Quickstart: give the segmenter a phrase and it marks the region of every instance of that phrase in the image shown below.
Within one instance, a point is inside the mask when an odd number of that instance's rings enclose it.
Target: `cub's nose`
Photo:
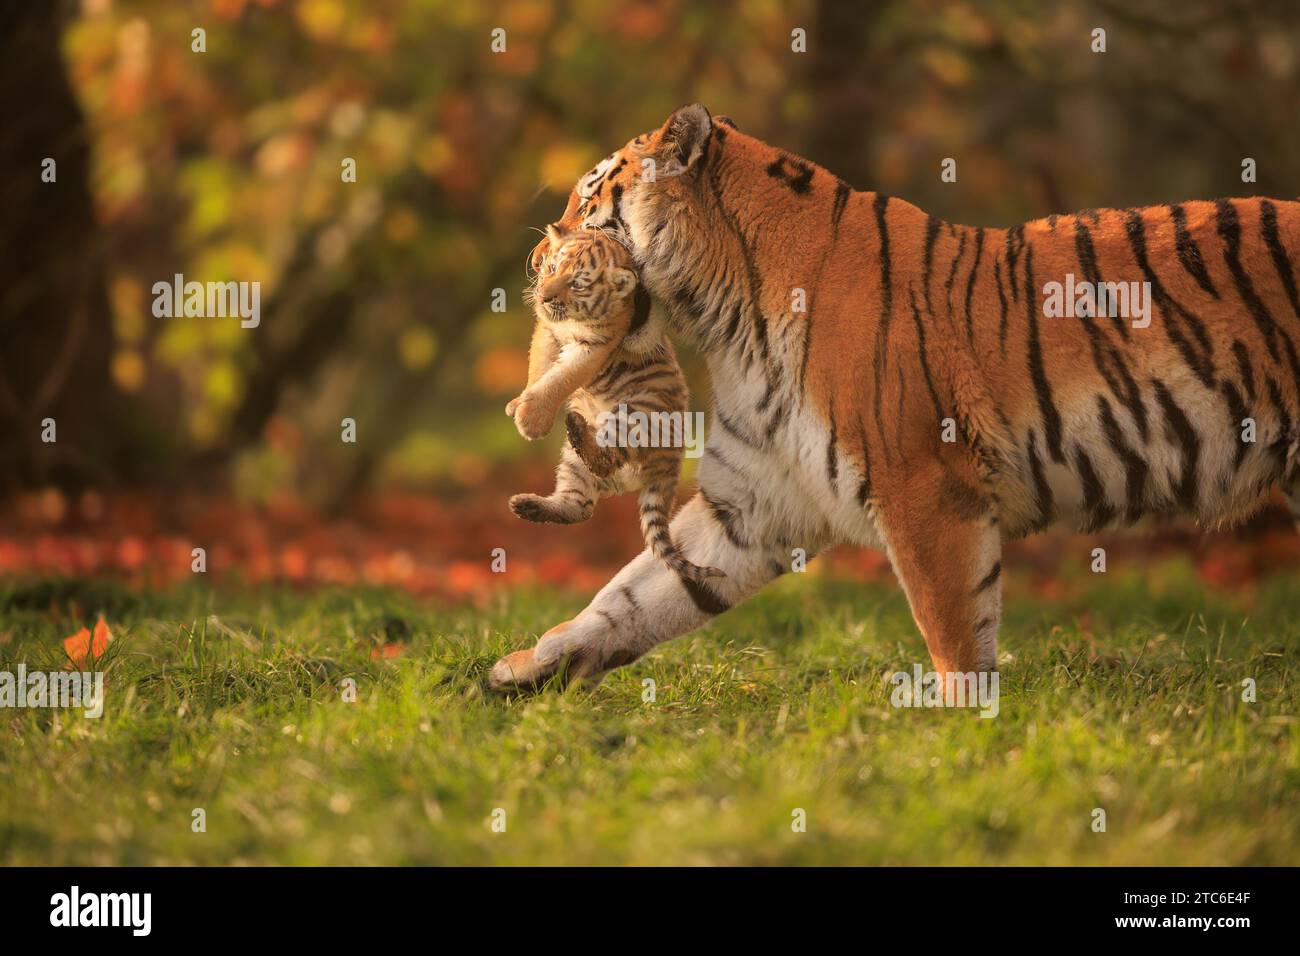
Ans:
[[[552,304],[560,300],[562,297],[563,288],[561,284],[553,282],[547,282],[542,285],[539,291],[539,298],[543,304]]]

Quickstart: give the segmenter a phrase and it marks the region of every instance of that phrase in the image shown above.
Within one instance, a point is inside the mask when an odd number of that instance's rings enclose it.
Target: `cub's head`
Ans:
[[[537,277],[531,292],[535,307],[541,315],[553,321],[597,319],[621,307],[636,289],[638,280],[633,259],[621,243],[597,229],[575,229],[570,231],[562,226],[552,225],[547,228],[547,249],[537,262]]]
[[[735,127],[725,116],[714,120],[705,107],[695,104],[676,110],[660,129],[636,137],[581,177],[572,191],[563,215],[554,225],[566,231],[595,227],[618,239],[641,264],[651,257],[652,248],[669,222],[676,228],[691,228],[699,201],[700,185],[710,150]],[[535,247],[530,263],[536,270],[552,246],[549,236]]]

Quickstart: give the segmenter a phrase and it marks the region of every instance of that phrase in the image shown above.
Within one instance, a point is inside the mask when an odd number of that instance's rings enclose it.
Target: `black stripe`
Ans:
[[[837,234],[840,220],[853,189],[842,179],[837,179],[834,195],[832,211],[832,224],[833,232]]]
[[[725,342],[729,344],[734,342],[739,331],[741,321],[743,316],[743,311],[739,299],[731,303],[732,307],[732,315],[724,330],[723,337]]]
[[[712,515],[718,523],[731,544],[739,549],[747,549],[751,546],[742,535],[739,526],[739,515],[735,508],[726,503],[712,498],[706,493],[701,491],[701,496],[710,509]]]
[[[698,609],[707,614],[716,616],[729,610],[730,606],[710,588],[703,584],[688,578],[679,575],[678,579],[682,584]]]
[[[965,252],[968,238],[967,233],[963,231],[960,237],[957,255],[952,261],[948,277],[945,283],[945,299],[948,321],[952,322],[952,292],[957,271]]]
[[[1243,421],[1249,414],[1235,385],[1225,379],[1220,386],[1228,406],[1229,427],[1231,432],[1237,434],[1239,439]],[[1249,443],[1239,440],[1234,460],[1234,469],[1239,469],[1249,448]]]
[[[766,171],[769,176],[781,180],[794,192],[801,195],[806,194],[809,190],[814,171],[812,166],[801,160],[781,152],[773,162],[766,167]],[[785,168],[788,163],[792,171]]]
[[[1097,262],[1095,248],[1090,231],[1081,219],[1075,219],[1076,253],[1086,281],[1092,284],[1094,290],[1099,290],[1103,280]],[[1126,341],[1129,337],[1129,330],[1126,318],[1117,314],[1111,317],[1116,329]],[[1075,303],[1067,305],[1071,312],[1075,311]],[[1094,296],[1094,301],[1097,306],[1100,296]],[[1094,312],[1099,311],[1094,307]]]
[[[759,447],[759,442],[740,430],[723,412],[721,408],[715,403],[714,410],[715,420],[722,426],[724,430],[743,444],[753,447]]]
[[[1255,382],[1253,368],[1248,351],[1240,340],[1234,340],[1232,348],[1237,362],[1240,375],[1249,398],[1253,401],[1256,396]]]
[[[1140,438],[1145,443],[1148,439],[1148,416],[1140,390],[1136,382],[1119,352],[1112,347],[1109,351],[1109,357],[1112,364],[1118,372],[1123,382],[1125,395],[1121,401],[1130,412],[1138,429]]]
[[[774,438],[779,428],[786,422],[789,412],[789,405],[781,404],[775,409],[774,413],[765,430],[766,443],[770,445]]]
[[[1080,476],[1084,499],[1084,505],[1089,514],[1084,530],[1094,531],[1107,525],[1114,518],[1114,512],[1106,498],[1104,486],[1097,475],[1090,458],[1081,447],[1076,446],[1076,466]]]
[[[1202,322],[1174,299],[1165,289],[1150,264],[1147,254],[1144,224],[1139,210],[1128,210],[1125,227],[1136,261],[1151,289],[1151,295],[1164,314],[1163,325],[1167,335],[1178,350],[1186,363],[1206,388],[1215,389],[1215,374],[1212,358],[1212,345]],[[1200,343],[1203,354],[1199,354],[1182,333],[1174,319],[1175,315],[1187,322]]]
[[[1098,395],[1097,399],[1104,431],[1111,447],[1123,465],[1126,477],[1126,491],[1127,503],[1126,520],[1130,523],[1137,521],[1144,511],[1145,489],[1148,471],[1148,465],[1144,459],[1129,447],[1110,406],[1104,396]]]
[[[942,222],[935,217],[927,214],[923,264],[923,288],[928,310],[930,306],[930,287],[935,245]]]
[[[1010,228],[1006,235],[1006,246],[1008,266],[1007,277],[1012,293],[1012,300],[1018,302],[1019,291],[1015,280],[1014,273],[1017,259],[1021,250],[1025,248],[1024,225],[1020,224]]]
[[[636,332],[644,326],[649,317],[651,308],[651,299],[649,294],[642,284],[638,283],[634,293],[634,308],[633,317],[628,329],[628,335]]]
[[[1038,512],[1038,518],[1034,528],[1039,529],[1046,527],[1051,522],[1054,508],[1054,503],[1051,489],[1046,480],[1042,463],[1037,446],[1037,437],[1035,431],[1031,428],[1028,434],[1028,452],[1032,479],[1035,489]]]
[[[1064,455],[1062,447],[1062,423],[1060,414],[1054,402],[1050,383],[1045,370],[1039,338],[1038,313],[1039,302],[1034,290],[1032,258],[1033,252],[1032,246],[1025,249],[1025,287],[1027,314],[1029,326],[1027,344],[1029,372],[1033,382],[1044,424],[1047,447],[1054,461],[1064,463]]]
[[[1146,411],[1136,384],[1120,352],[1112,346],[1097,324],[1095,315],[1081,314],[1073,302],[1068,307],[1086,331],[1094,364],[1115,399],[1130,410],[1145,441],[1147,432]],[[1093,283],[1095,289],[1101,280],[1091,233],[1080,219],[1075,218],[1075,243],[1076,253],[1085,283]],[[1116,315],[1116,326],[1124,339],[1128,338],[1126,320]]]
[[[925,327],[917,303],[913,287],[909,285],[909,293],[918,339],[918,355],[927,389],[934,405],[939,421],[945,417],[939,397],[934,383],[927,356]]]
[[[1170,206],[1170,215],[1175,227],[1176,250],[1178,258],[1183,267],[1195,280],[1202,289],[1217,299],[1219,295],[1210,278],[1199,247],[1187,229],[1185,208],[1180,204]]]
[[[1197,432],[1162,381],[1153,379],[1157,399],[1162,408],[1172,437],[1176,439],[1183,453],[1182,475],[1176,490],[1179,502],[1189,511],[1195,511],[1197,502],[1197,468],[1200,452],[1200,441]]]
[[[997,582],[1001,574],[1001,564],[999,560],[992,567],[985,577],[977,584],[973,592],[973,596],[977,596],[991,587]]]
[[[994,264],[994,277],[998,292],[1000,304],[1000,312],[999,335],[1001,353],[1005,358],[1008,327],[1008,305],[1002,281],[1000,266],[1000,260],[995,257]]]
[[[745,235],[737,216],[724,204],[716,165],[712,169],[712,185],[718,208],[726,224],[738,243],[748,285],[748,296],[745,301],[749,308],[752,325],[762,358],[766,360],[769,353],[766,320],[761,311],[761,300],[762,280],[750,242]]]
[[[1295,314],[1300,318],[1300,299],[1297,295],[1296,283],[1289,259],[1280,241],[1278,231],[1276,206],[1270,200],[1264,199],[1261,203],[1261,223],[1263,236]]]
[[[1279,436],[1269,449],[1279,458],[1279,464],[1284,464],[1287,456],[1287,449],[1292,437],[1292,420],[1288,412],[1280,389],[1272,376],[1267,376],[1266,380],[1270,401],[1279,420]]]
[[[972,309],[973,294],[978,270],[982,257],[982,250],[984,239],[984,228],[979,226],[976,230],[976,238],[974,262],[969,275],[965,296],[965,308],[968,342],[973,345],[974,339],[974,333]]]
[[[1230,200],[1222,199],[1216,202],[1217,223],[1218,233],[1225,243],[1224,258],[1232,275],[1239,294],[1247,306],[1256,325],[1264,337],[1270,355],[1274,361],[1281,361],[1277,345],[1278,330],[1270,313],[1255,291],[1253,283],[1240,262],[1240,225],[1236,208]]]
[[[829,436],[826,455],[826,465],[828,480],[833,492],[837,488],[838,466],[838,457],[836,445],[837,437],[837,427],[833,401],[829,408]]]
[[[873,363],[874,373],[874,415],[887,462],[889,457],[884,430],[882,404],[882,391],[886,350],[892,310],[892,291],[891,262],[886,211],[890,197],[877,194],[873,202],[873,208],[876,216],[880,245],[880,255],[881,317],[878,325]]]
[[[869,446],[864,424],[859,413],[857,424],[858,437],[861,443],[863,456],[862,477],[857,490],[857,499],[859,507],[865,507],[871,493],[871,462]]]

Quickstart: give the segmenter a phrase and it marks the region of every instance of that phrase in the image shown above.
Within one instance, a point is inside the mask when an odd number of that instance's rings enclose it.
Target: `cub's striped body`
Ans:
[[[792,547],[815,551],[839,541],[886,548],[939,672],[995,668],[1002,542],[1061,520],[1085,529],[1133,522],[1148,514],[1186,512],[1209,524],[1239,519],[1260,505],[1276,483],[1295,501],[1300,477],[1300,301],[1297,297],[1300,204],[1284,200],[1237,199],[1054,216],[1005,230],[947,224],[899,199],[854,190],[826,170],[747,136],[694,105],[608,158],[578,183],[560,223],[594,225],[620,236],[634,252],[643,282],[674,328],[693,339],[708,358],[715,392],[714,415],[696,497],[675,517],[672,530],[692,559],[719,566],[728,577],[706,585],[681,583],[636,558],[575,619],[550,630],[537,647],[500,661],[491,680],[499,688],[532,686],[568,662],[569,674],[598,674],[721,612],[788,568]],[[1140,329],[1126,316],[1046,317],[1043,289],[1070,275],[1085,283],[1149,283],[1150,324]]]
[[[679,426],[687,413],[688,391],[672,345],[662,333],[646,325],[650,300],[638,288],[632,257],[619,242],[592,228],[565,232],[548,229],[550,252],[540,264],[534,288],[529,290],[538,319],[530,353],[528,386],[507,408],[522,434],[531,440],[548,432],[559,408],[567,399],[570,410],[566,420],[568,436],[557,471],[555,491],[548,497],[525,493],[511,497],[510,508],[522,519],[541,522],[574,523],[589,519],[598,499],[638,490],[641,530],[650,550],[677,574],[694,581],[722,575],[717,569],[700,567],[685,559],[672,540],[668,519],[675,497],[684,448],[680,443],[639,444],[600,443],[597,433],[609,416],[675,416]]]

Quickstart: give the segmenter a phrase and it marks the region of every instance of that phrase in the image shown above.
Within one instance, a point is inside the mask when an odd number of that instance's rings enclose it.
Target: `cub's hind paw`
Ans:
[[[571,410],[566,414],[565,423],[567,436],[570,444],[579,453],[584,446],[587,433],[587,423],[585,419],[579,412]]]
[[[592,512],[591,501],[575,502],[562,501],[558,504],[552,500],[533,494],[520,494],[512,497],[508,502],[513,513],[525,520],[541,523],[574,524],[590,519]]]
[[[551,516],[541,496],[530,494],[516,494],[509,499],[509,506],[512,512],[521,519],[536,522],[546,522],[554,520]]]
[[[617,467],[609,449],[600,447],[592,427],[582,415],[575,411],[569,411],[566,416],[565,425],[569,444],[594,477],[601,478],[608,477]]]

